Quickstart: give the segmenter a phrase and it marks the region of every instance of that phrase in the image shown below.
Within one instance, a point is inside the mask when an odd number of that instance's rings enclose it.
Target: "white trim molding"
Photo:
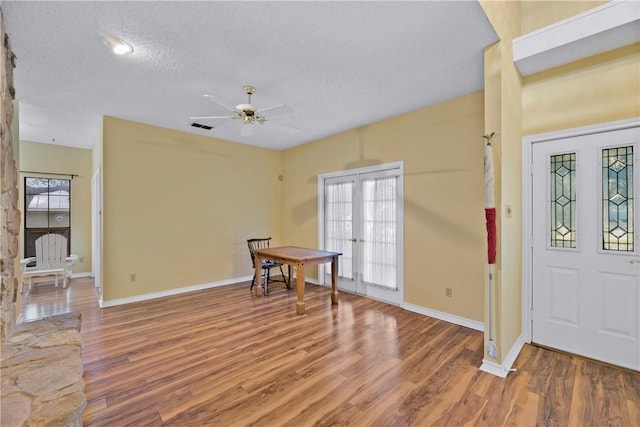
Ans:
[[[401,306],[403,309],[427,316],[435,318],[454,324],[472,329],[483,332],[485,323],[443,312],[407,303],[403,303]]]
[[[545,27],[517,38],[512,41],[514,61],[523,77],[532,74],[634,43],[640,40],[640,3],[636,0],[615,0],[595,8]]]
[[[244,282],[251,281],[253,276],[249,275],[250,276],[245,276],[213,282],[188,286],[184,287],[169,289],[161,291],[145,294],[111,300],[104,300],[100,299],[99,304],[101,308],[105,308],[132,303],[181,294],[218,287]]]
[[[505,379],[509,372],[516,371],[512,367],[516,359],[525,343],[524,336],[520,335],[501,364],[496,363],[490,360],[484,359],[482,364],[479,368],[480,370],[497,376]]]

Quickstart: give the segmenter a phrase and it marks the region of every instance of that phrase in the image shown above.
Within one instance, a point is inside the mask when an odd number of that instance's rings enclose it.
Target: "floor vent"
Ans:
[[[210,130],[214,127],[205,125],[195,122],[194,122],[190,124],[192,125],[190,126],[194,127],[199,128],[207,130]]]

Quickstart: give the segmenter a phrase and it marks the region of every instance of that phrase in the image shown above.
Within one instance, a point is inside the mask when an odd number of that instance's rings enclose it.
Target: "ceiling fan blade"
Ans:
[[[241,128],[240,132],[241,136],[251,136],[253,133],[254,124],[248,124],[246,123],[242,125]]]
[[[267,112],[266,116],[271,117],[281,115],[289,114],[293,113],[293,109],[289,106],[285,104],[281,104],[261,109],[255,111],[262,116],[266,112]]]
[[[235,112],[237,110],[223,102],[220,102],[215,96],[207,94],[204,94],[203,96],[220,106],[229,111]]]
[[[197,120],[216,119],[223,119],[236,118],[236,116],[232,115],[226,115],[224,116],[210,116],[194,117],[190,117],[191,120]]]
[[[290,134],[294,134],[299,132],[301,130],[300,129],[275,122],[271,121],[266,121],[263,123],[272,128],[281,130]]]

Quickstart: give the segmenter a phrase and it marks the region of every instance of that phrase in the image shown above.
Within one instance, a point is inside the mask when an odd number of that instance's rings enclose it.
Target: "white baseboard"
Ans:
[[[79,272],[77,273],[72,273],[71,279],[72,278],[91,277],[93,277],[91,272]]]
[[[504,369],[503,367],[504,366],[486,359],[483,359],[483,363],[479,368],[480,370],[494,375],[505,379],[509,371]]]
[[[523,347],[525,343],[524,335],[522,333],[517,339],[507,355],[504,360],[503,365],[507,370],[511,371],[513,365]]]
[[[251,281],[253,276],[245,276],[213,282],[171,289],[145,294],[111,300],[103,300],[99,301],[101,308],[116,306],[121,305],[149,300],[164,297],[177,295],[190,292],[234,284],[241,282]]]
[[[430,309],[408,303],[403,303],[401,307],[407,310],[445,321],[451,323],[466,327],[483,332],[484,330],[484,323],[470,319],[435,310]]]
[[[482,371],[487,372],[505,379],[507,374],[512,371],[512,367],[516,359],[525,343],[524,335],[520,335],[506,356],[502,364],[497,363],[483,358],[483,362],[479,369]]]

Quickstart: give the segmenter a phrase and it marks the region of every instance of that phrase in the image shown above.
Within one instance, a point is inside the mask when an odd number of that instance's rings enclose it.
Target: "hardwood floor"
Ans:
[[[295,316],[296,293],[276,284],[268,297],[253,297],[246,283],[105,309],[98,308],[91,279],[74,279],[66,290],[48,285],[37,286],[24,300],[24,320],[75,310],[82,311],[83,358],[88,405],[83,418],[85,426],[424,426],[640,426],[640,374],[527,344],[515,363],[516,370],[504,380],[478,370],[482,360],[483,333],[342,292],[339,305],[331,307],[328,289],[308,284],[306,289],[307,315]]]

